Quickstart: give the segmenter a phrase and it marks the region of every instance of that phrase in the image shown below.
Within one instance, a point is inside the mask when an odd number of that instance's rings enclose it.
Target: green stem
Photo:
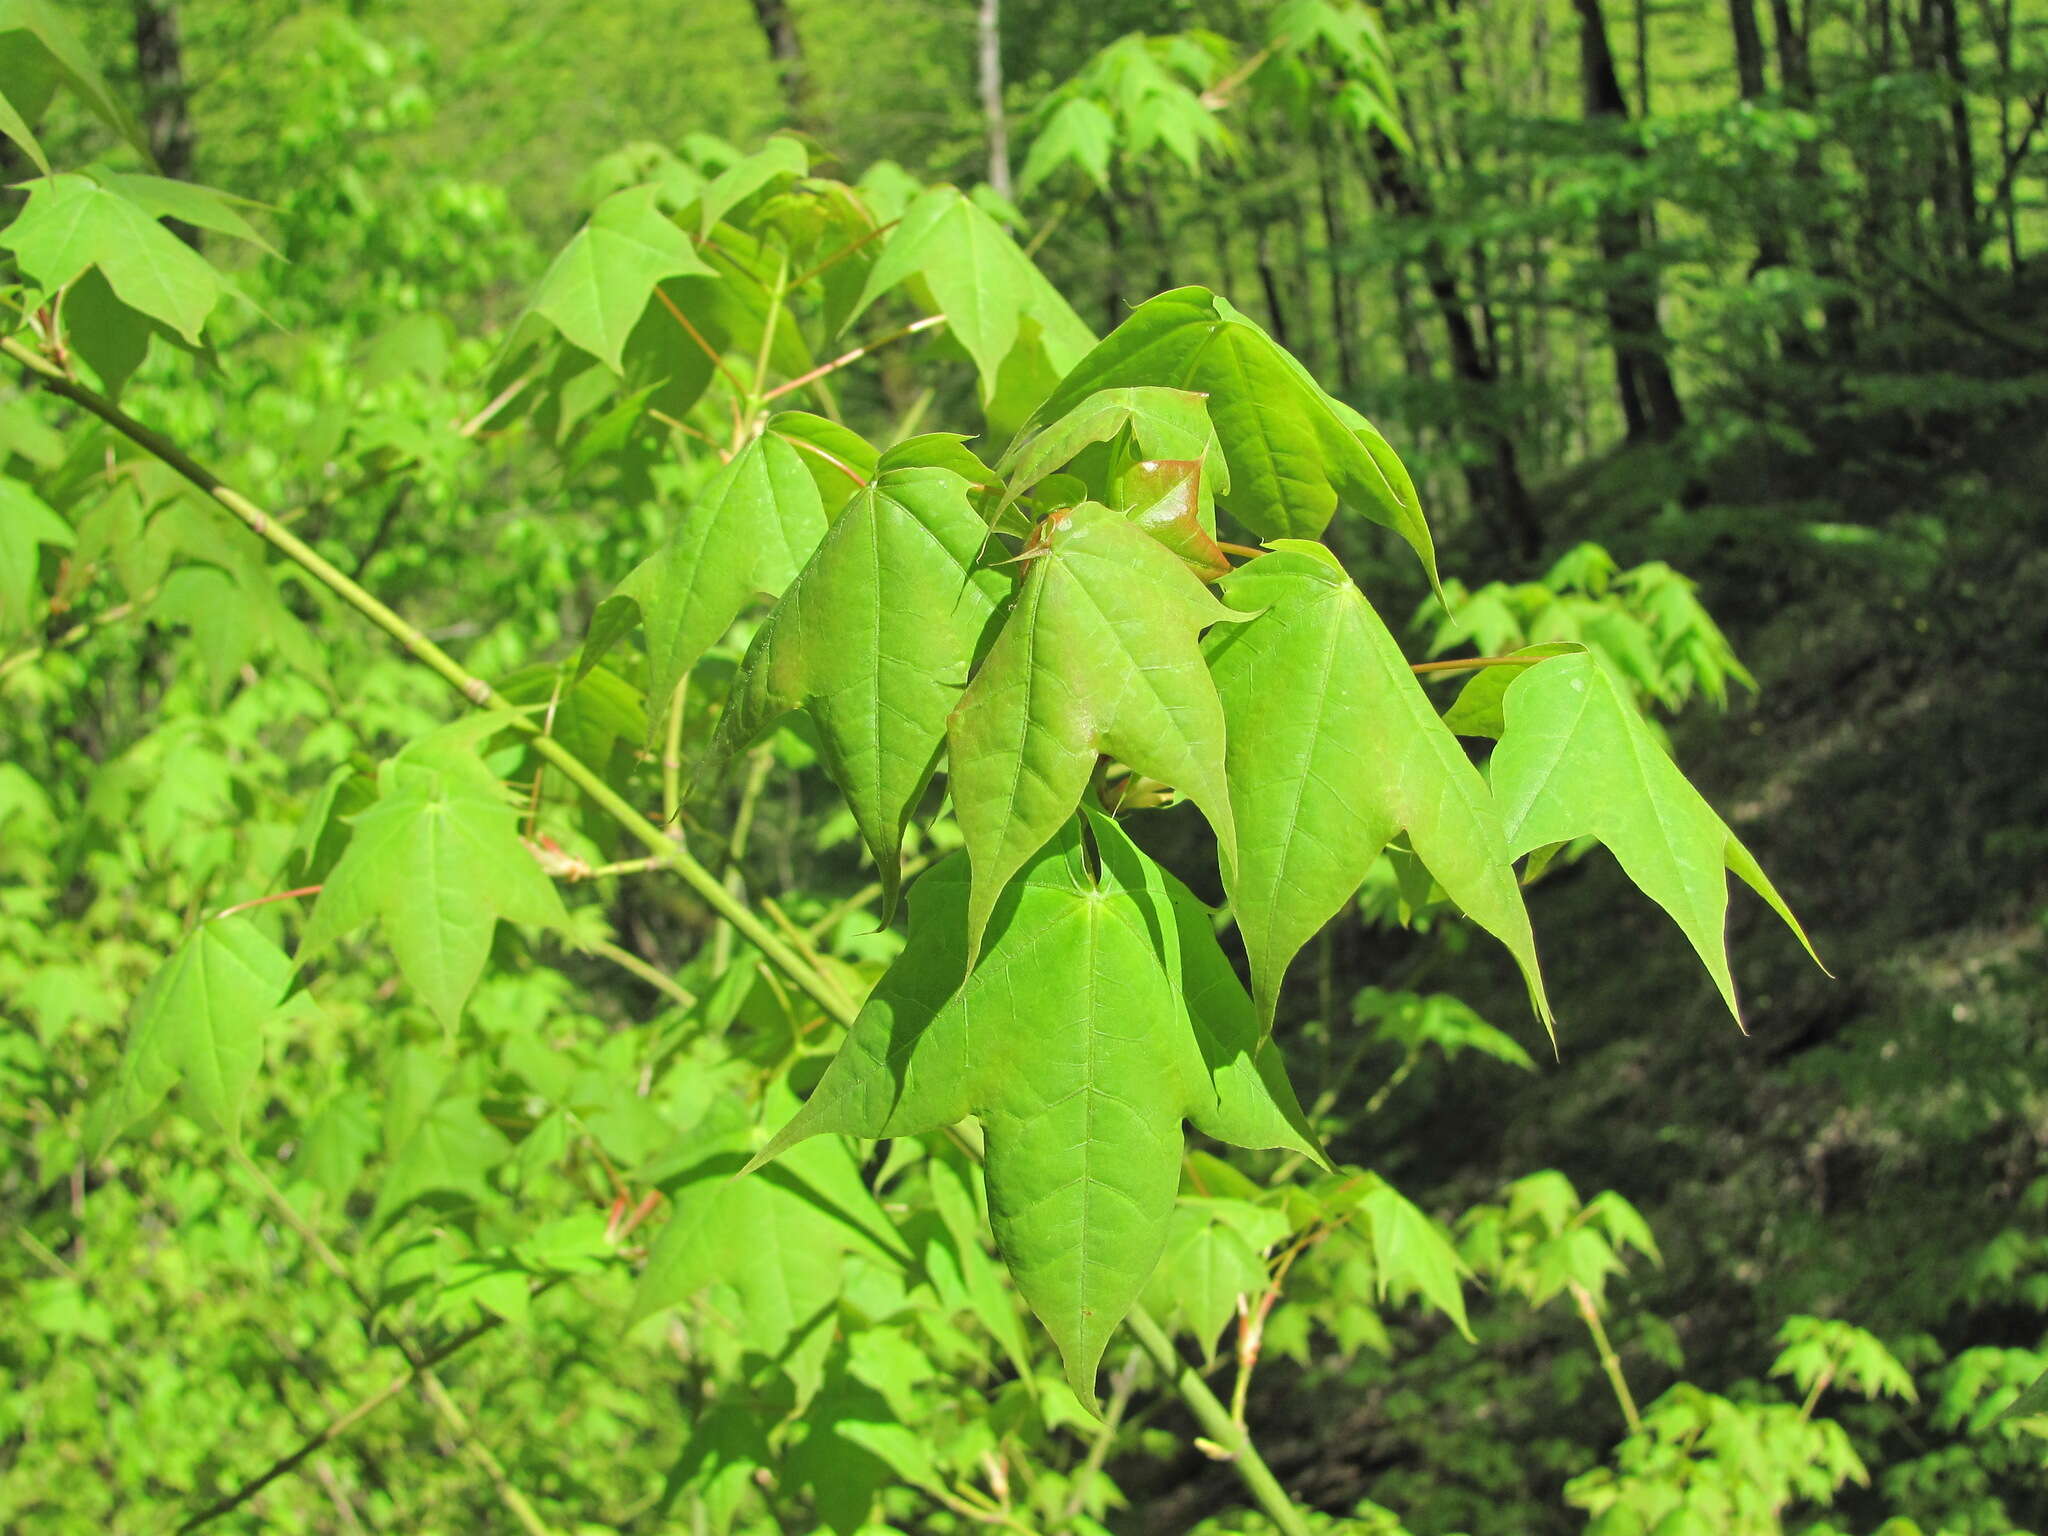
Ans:
[[[603,940],[591,940],[584,945],[588,951],[612,962],[687,1009],[695,1005],[696,997],[655,966],[623,947]]]
[[[1631,1434],[1641,1433],[1642,1427],[1640,1413],[1590,1292],[1581,1284],[1572,1281],[1570,1289],[1574,1302],[1595,1343],[1600,1364],[1610,1383]]]
[[[1138,1343],[1180,1395],[1209,1440],[1224,1450],[1242,1483],[1283,1536],[1311,1536],[1303,1510],[1291,1500],[1257,1450],[1247,1429],[1236,1423],[1196,1369],[1181,1358],[1168,1335],[1142,1306],[1134,1306],[1126,1321]]]
[[[66,377],[61,369],[12,337],[0,337],[0,352],[39,376],[46,388],[91,413],[190,481],[333,593],[379,627],[472,704],[482,709],[496,702],[489,685],[469,673],[414,626],[281,525],[275,517],[231,487],[156,431],[139,423],[98,393]],[[681,876],[697,895],[801,989],[842,1023],[851,1023],[851,1013],[833,989],[676,841],[668,837],[590,768],[524,716],[513,715],[507,724],[535,738],[530,744],[539,755],[558,768],[630,834]]]

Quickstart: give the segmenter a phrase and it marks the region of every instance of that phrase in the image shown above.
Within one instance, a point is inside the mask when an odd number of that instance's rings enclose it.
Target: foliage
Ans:
[[[0,803],[8,1205],[23,1304],[0,1330],[4,1522],[49,1531],[254,1521],[266,1529],[1135,1530],[1184,1443],[1241,1482],[1208,1531],[1555,1528],[1561,1499],[1600,1532],[1795,1529],[1870,1484],[1867,1526],[1992,1527],[2039,1456],[2038,1349],[1877,1334],[1803,1311],[1784,1323],[1769,1383],[1672,1381],[1639,1411],[1629,1377],[1678,1371],[1677,1335],[1639,1305],[1631,1259],[1665,1260],[1638,1207],[1546,1169],[1486,1199],[1423,1190],[1374,1136],[1403,1084],[1537,1069],[1518,1039],[1421,975],[1498,939],[1547,1032],[1539,874],[1601,846],[1680,928],[1730,1009],[1729,874],[1806,937],[1754,856],[1678,767],[1649,715],[1755,684],[1685,576],[1580,544],[1534,582],[1443,581],[1422,492],[1383,431],[1292,347],[1269,280],[1265,325],[1210,285],[1160,286],[1097,338],[1002,201],[880,161],[854,174],[801,135],[617,149],[588,176],[588,215],[543,263],[489,185],[409,173],[384,138],[433,116],[390,49],[339,16],[299,18],[306,57],[267,82],[285,127],[249,159],[269,208],[151,171],[148,136],[55,7],[0,0],[0,129],[38,170],[0,231],[9,389],[0,407],[0,683],[10,701]],[[1220,178],[1253,199],[1270,127],[1391,168],[1410,155],[1385,29],[1360,5],[1275,6],[1258,37],[1128,35],[1045,93],[1019,196],[1059,189],[1098,218]],[[1336,1385],[1385,1397],[1390,1461],[1365,1491],[1293,1496],[1261,1450],[1269,1415]],[[1332,936],[1412,925],[1413,970],[1339,1002]],[[1966,1299],[2037,1298],[2040,1235],[2017,1224],[1977,1257]],[[1557,199],[1611,210],[1637,174],[1618,151]],[[1469,1424],[1544,1414],[1529,1469]],[[1526,1340],[1562,1319],[1591,1343],[1550,1341],[1531,1386],[1504,1379]],[[1385,618],[1427,587],[1427,657],[1411,661]],[[1580,1399],[1597,1369],[1622,1416],[1617,1436]]]

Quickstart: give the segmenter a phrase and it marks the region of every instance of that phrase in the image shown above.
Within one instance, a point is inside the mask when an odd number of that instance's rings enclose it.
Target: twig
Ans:
[[[176,1536],[186,1536],[240,1507],[275,1480],[287,1474],[409,1387],[418,1372],[411,1366],[331,1420],[296,1449],[224,1497],[188,1518],[177,1530]],[[426,1366],[437,1365],[503,1324],[503,1319],[495,1316],[483,1320],[422,1356]]]
[[[886,345],[945,323],[947,318],[942,314],[926,317],[851,350],[769,391],[761,397],[761,403],[765,404],[814,382],[853,363]]]
[[[1471,670],[1495,666],[1530,665],[1550,658],[1546,657],[1510,655],[1493,657],[1457,658],[1411,664],[1411,672],[1420,675]]]
[[[257,898],[229,906],[213,914],[214,919],[221,919],[269,904],[319,894],[323,889],[323,885],[315,884]]]
[[[1594,1341],[1600,1365],[1610,1383],[1621,1409],[1630,1434],[1640,1433],[1643,1427],[1639,1411],[1620,1364],[1589,1291],[1577,1281],[1571,1281],[1569,1290],[1578,1311]]]
[[[692,1008],[697,1000],[694,995],[652,964],[621,946],[602,940],[590,940],[582,946],[590,952],[609,960],[665,995],[682,1007]]]

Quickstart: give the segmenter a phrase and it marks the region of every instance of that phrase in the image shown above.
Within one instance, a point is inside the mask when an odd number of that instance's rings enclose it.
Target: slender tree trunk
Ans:
[[[1358,380],[1349,275],[1338,254],[1345,224],[1339,207],[1339,189],[1332,161],[1333,149],[1326,135],[1318,132],[1314,140],[1320,205],[1328,252],[1324,263],[1340,388],[1346,391],[1354,390]]]
[[[1007,124],[1004,103],[1000,23],[1000,0],[980,0],[978,11],[978,47],[979,87],[988,141],[988,184],[1006,202],[1013,196]]]
[[[1955,0],[1929,0],[1935,50],[1948,78],[1950,135],[1954,177],[1952,203],[1955,245],[1964,264],[1975,266],[1981,258],[1984,235],[1977,209],[1975,154],[1968,99],[1968,79],[1962,55],[1960,25]]]
[[[1754,0],[1728,0],[1740,100],[1754,102],[1762,98],[1766,90],[1764,51]]]
[[[1518,452],[1512,436],[1498,419],[1484,419],[1476,428],[1488,447],[1489,465],[1467,467],[1467,478],[1475,501],[1527,558],[1541,549],[1543,533],[1520,470]],[[1440,243],[1431,239],[1419,257],[1424,280],[1446,334],[1454,373],[1486,416],[1491,418],[1497,403],[1497,372],[1480,339]],[[1382,134],[1373,134],[1374,180],[1379,197],[1399,215],[1418,221],[1433,213],[1427,192],[1411,174],[1397,147]]]
[[[1617,379],[1628,437],[1667,439],[1683,428],[1684,414],[1665,355],[1667,346],[1658,311],[1658,279],[1644,240],[1642,209],[1619,207],[1604,210],[1599,220],[1598,243],[1607,270],[1606,306],[1615,354]],[[1580,19],[1582,83],[1586,118],[1626,130],[1629,108],[1616,72],[1599,0],[1573,0]]]
[[[785,104],[792,124],[801,128],[814,128],[812,81],[801,36],[787,0],[751,0],[755,15],[766,40],[770,58],[776,70]]]
[[[191,180],[197,144],[189,113],[179,26],[173,0],[133,0],[132,17],[137,71],[142,97],[142,123],[159,172],[170,179]],[[199,231],[175,219],[167,226],[190,246],[199,246]]]

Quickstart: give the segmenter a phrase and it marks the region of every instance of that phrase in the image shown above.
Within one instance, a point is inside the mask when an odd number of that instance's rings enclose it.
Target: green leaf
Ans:
[[[376,917],[405,977],[446,1027],[453,1029],[486,961],[498,920],[558,927],[567,922],[557,891],[519,840],[517,814],[507,792],[469,745],[492,719],[484,715],[414,743],[389,764],[380,799],[353,820],[351,841],[329,875],[301,942],[299,960],[311,958],[341,936]]]
[[[1446,1315],[1466,1339],[1472,1340],[1461,1288],[1467,1272],[1452,1242],[1439,1226],[1392,1187],[1374,1176],[1360,1204],[1368,1220],[1372,1237],[1378,1294],[1382,1300],[1389,1295],[1417,1294]]]
[[[1286,967],[1300,948],[1349,901],[1388,839],[1404,829],[1414,851],[1457,905],[1508,947],[1521,969],[1539,1018],[1550,1019],[1528,918],[1493,795],[1426,697],[1394,639],[1370,604],[1332,560],[1289,547],[1240,566],[1222,585],[1226,600],[1250,621],[1211,634],[1205,649],[1227,723],[1229,785],[1240,837],[1231,903],[1246,945],[1263,1019],[1269,1024]]]
[[[204,1122],[238,1143],[242,1108],[263,1058],[262,1030],[279,1006],[291,979],[292,961],[244,917],[228,917],[201,924],[156,974],[136,1004],[124,1052],[113,1112],[100,1131],[101,1148],[154,1107],[173,1084],[181,1086],[185,1103]]]
[[[712,269],[698,256],[690,239],[658,206],[659,188],[651,184],[616,192],[601,202],[588,222],[554,260],[536,290],[530,309],[553,323],[568,341],[621,372],[623,349],[659,280],[682,275],[711,275]]]
[[[1210,624],[1239,617],[1219,603],[1173,554],[1125,519],[1101,505],[1086,503],[1048,518],[1035,537],[1021,595],[949,723],[951,786],[957,817],[975,873],[966,944],[971,964],[1002,886],[1068,819],[1087,785],[1098,753],[1109,753],[1139,772],[1174,786],[1199,806],[1215,831],[1226,871],[1234,860],[1236,835],[1224,773],[1224,714],[1198,645],[1199,632]]]
[[[727,167],[707,186],[700,200],[699,235],[708,236],[716,224],[742,202],[770,185],[805,175],[809,165],[808,153],[801,140],[783,133],[769,137],[759,150]]]
[[[1433,544],[1411,480],[1385,440],[1362,417],[1321,390],[1298,361],[1224,299],[1201,287],[1185,287],[1150,299],[1076,365],[1033,416],[1033,423],[1057,421],[1098,390],[1131,385],[1168,386],[1203,394],[1229,467],[1231,513],[1263,539],[1319,536],[1340,504],[1396,531],[1413,547],[1435,585],[1437,578]]]
[[[14,141],[28,156],[30,160],[44,176],[51,175],[51,166],[44,151],[21,113],[8,98],[4,89],[4,81],[0,81],[0,134]]]
[[[153,160],[148,139],[134,115],[116,93],[111,90],[63,11],[49,0],[0,0],[0,95],[10,99],[22,119],[39,119],[56,82],[61,81],[103,122],[138,152],[146,162]]]
[[[99,171],[94,177],[108,190],[128,199],[153,217],[173,219],[250,243],[274,257],[280,254],[243,216],[238,208],[259,205],[198,183],[157,176]]]
[[[65,174],[30,184],[28,206],[0,235],[0,242],[14,249],[23,272],[49,292],[59,288],[96,266],[123,303],[171,327],[194,346],[224,287],[214,269],[134,200],[81,174]]]
[[[581,682],[617,642],[643,621],[639,604],[631,595],[615,594],[600,602],[593,614],[578,655],[571,681],[572,686]]]
[[[1451,709],[1444,713],[1444,725],[1456,735],[1499,739],[1504,729],[1503,701],[1508,688],[1525,669],[1511,664],[1479,668],[1461,690]],[[1572,642],[1549,642],[1522,648],[1510,654],[1538,659],[1577,652],[1581,647]]]
[[[1205,1358],[1213,1356],[1219,1336],[1237,1312],[1240,1298],[1263,1292],[1268,1282],[1267,1265],[1240,1229],[1213,1209],[1220,1202],[1184,1201],[1175,1208],[1165,1252],[1145,1291],[1147,1307],[1160,1316],[1177,1317],[1200,1345]]]
[[[843,510],[751,645],[719,727],[716,755],[727,756],[755,740],[788,711],[803,708],[817,728],[826,768],[845,796],[880,873],[884,896],[882,926],[894,920],[903,838],[912,813],[934,775],[944,742],[948,714],[959,701],[974,656],[1007,584],[998,574],[974,568],[987,531],[969,498],[969,482],[951,468],[887,468]]]
[[[0,630],[16,630],[26,626],[31,619],[40,562],[39,546],[72,547],[74,534],[64,520],[23,483],[0,476]]]
[[[1116,130],[1115,120],[1105,107],[1084,97],[1072,97],[1055,111],[1033,141],[1017,183],[1019,196],[1026,197],[1065,165],[1072,165],[1100,190],[1108,191],[1110,166]]]
[[[985,406],[997,397],[1005,365],[1022,340],[1033,340],[1056,376],[1071,367],[1093,344],[1093,335],[1065,300],[993,219],[952,186],[929,188],[909,205],[879,255],[848,321],[849,325],[883,294],[914,277],[922,283],[936,309],[946,315],[949,330],[975,363]]]
[[[1726,947],[1727,870],[1733,872],[1765,899],[1813,956],[1806,934],[1758,863],[1669,758],[1631,700],[1626,685],[1590,652],[1550,658],[1521,671],[1504,695],[1505,730],[1491,760],[1490,774],[1510,852],[1515,856],[1582,836],[1594,836],[1611,850],[1630,879],[1673,917],[1702,960],[1732,1014],[1740,1018]]]
[[[457,1194],[482,1204],[493,1194],[487,1175],[511,1153],[511,1143],[484,1115],[476,1096],[460,1094],[440,1099],[393,1137],[388,1123],[386,1144],[391,1165],[381,1186],[371,1223],[374,1229],[423,1195],[434,1193]]]
[[[717,1145],[667,1186],[674,1208],[651,1251],[630,1311],[636,1320],[717,1287],[712,1307],[743,1347],[774,1359],[831,1313],[841,1289],[841,1257],[854,1252],[893,1266],[901,1263],[901,1255],[878,1235],[890,1232],[888,1218],[862,1185],[857,1162],[845,1142],[833,1140],[801,1147],[783,1164],[754,1177],[734,1178],[747,1153],[732,1144]]]
[[[1128,426],[1143,458],[1201,461],[1212,483],[1205,489],[1221,495],[1229,490],[1228,468],[1201,396],[1185,390],[1150,387],[1128,387],[1099,391],[1045,426],[1017,439],[996,468],[1006,487],[999,511],[1007,508],[1053,471],[1070,462],[1089,445],[1111,440]]]
[[[755,1163],[820,1132],[872,1137],[922,1134],[976,1113],[987,1131],[987,1188],[996,1240],[1022,1294],[1059,1344],[1073,1388],[1092,1401],[1094,1373],[1107,1341],[1149,1278],[1166,1243],[1183,1152],[1180,1121],[1240,1146],[1287,1146],[1321,1160],[1272,1047],[1260,1050],[1252,1008],[1215,941],[1207,912],[1103,815],[1083,812],[1100,866],[1091,870],[1079,823],[1071,822],[1002,896],[984,959],[970,976],[963,968],[970,876],[959,855],[942,862],[914,888],[909,945],[878,985],[812,1097]]]
[[[620,584],[619,593],[637,601],[645,617],[649,663],[648,694],[650,732],[666,718],[677,683],[727,630],[747,602],[758,592],[779,597],[799,572],[827,531],[827,520],[816,482],[791,443],[772,432],[753,441],[712,479],[663,546]]]

